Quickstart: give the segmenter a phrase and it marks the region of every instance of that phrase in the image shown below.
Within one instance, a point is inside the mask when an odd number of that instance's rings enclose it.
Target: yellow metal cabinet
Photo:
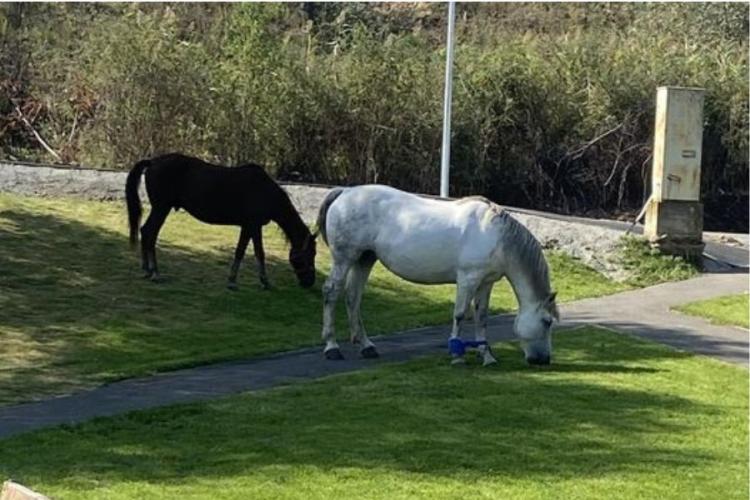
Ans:
[[[659,202],[669,200],[700,201],[700,179],[703,121],[704,89],[676,87],[659,87],[657,91],[655,128],[653,158],[652,187],[653,200]]]

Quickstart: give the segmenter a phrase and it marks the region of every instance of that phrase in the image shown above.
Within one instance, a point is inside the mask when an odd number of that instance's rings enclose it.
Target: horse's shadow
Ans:
[[[225,241],[199,250],[162,241],[157,249],[165,280],[159,284],[143,279],[138,251],[130,249],[126,239],[124,215],[122,232],[89,225],[67,218],[12,209],[0,212],[0,327],[5,353],[0,358],[0,404],[27,400],[40,396],[64,393],[78,387],[149,373],[319,344],[321,313],[320,285],[326,277],[319,268],[315,287],[303,290],[285,256],[289,249],[272,242],[265,255],[272,291],[264,290],[259,282],[252,252],[247,255],[241,271],[238,291],[229,291],[226,286],[237,230]],[[417,306],[416,302],[374,288],[367,299],[387,310]],[[338,312],[338,328],[344,333],[346,325],[343,305]]]

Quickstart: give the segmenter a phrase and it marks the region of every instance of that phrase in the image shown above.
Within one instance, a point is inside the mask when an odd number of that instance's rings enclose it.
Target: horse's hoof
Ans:
[[[375,347],[371,345],[365,348],[360,351],[361,356],[366,359],[374,359],[379,357],[379,355]]]
[[[496,358],[491,354],[487,354],[477,353],[477,361],[482,363],[483,365],[484,366],[488,366],[494,364],[498,362]]]
[[[236,282],[228,282],[227,285],[227,289],[231,290],[232,291],[236,291],[238,290],[238,286]]]
[[[155,273],[150,276],[150,281],[153,283],[162,283],[164,280],[165,279],[158,274]]]
[[[326,359],[331,360],[344,360],[344,358],[339,348],[333,348],[324,352]]]

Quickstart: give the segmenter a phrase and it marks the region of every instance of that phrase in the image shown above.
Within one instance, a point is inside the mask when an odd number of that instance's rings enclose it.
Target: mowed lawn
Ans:
[[[158,255],[165,282],[156,284],[143,279],[137,252],[129,250],[124,202],[97,202],[74,199],[47,199],[0,194],[0,404],[8,404],[78,389],[118,379],[188,366],[247,357],[319,344],[322,312],[320,288],[330,268],[330,256],[322,241],[318,248],[318,281],[313,289],[301,289],[287,261],[288,247],[275,225],[266,226],[264,236],[272,291],[263,291],[259,286],[251,250],[241,272],[239,292],[227,291],[225,283],[239,228],[204,225],[183,212],[170,214],[160,237]],[[380,334],[422,325],[448,323],[452,315],[454,286],[423,286],[408,284],[379,266],[374,271],[364,298],[363,314],[369,333]],[[553,253],[548,256],[559,302],[615,292],[624,288],[565,256]],[[494,288],[492,312],[511,311],[517,306],[507,282]],[[344,305],[340,302],[338,328],[340,341],[348,339]]]
[[[92,421],[83,425],[36,432],[0,441],[0,476],[14,478],[54,498],[261,498],[320,499],[343,498],[397,499],[426,498],[581,499],[683,499],[688,498],[747,499],[748,491],[748,383],[747,370],[608,331],[589,327],[555,335],[555,364],[543,369],[526,366],[516,344],[501,344],[495,347],[501,362],[487,369],[474,362],[465,368],[452,368],[442,355],[210,402],[159,409]]]
[[[675,309],[686,314],[703,317],[716,324],[732,325],[742,327],[746,329],[750,328],[750,296],[746,293],[742,294],[730,295],[707,300],[694,302],[677,307]]]

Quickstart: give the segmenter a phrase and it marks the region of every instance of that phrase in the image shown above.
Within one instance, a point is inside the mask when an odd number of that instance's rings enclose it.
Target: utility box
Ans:
[[[646,213],[645,235],[654,246],[667,253],[682,255],[692,259],[699,259],[705,246],[702,240],[703,220],[703,208],[700,199],[704,90],[695,88],[671,87],[659,87],[657,91],[652,173],[652,193]]]
[[[669,87],[657,88],[653,157],[652,190],[653,199],[658,202],[669,200],[700,201],[700,181],[703,123],[704,89]]]

